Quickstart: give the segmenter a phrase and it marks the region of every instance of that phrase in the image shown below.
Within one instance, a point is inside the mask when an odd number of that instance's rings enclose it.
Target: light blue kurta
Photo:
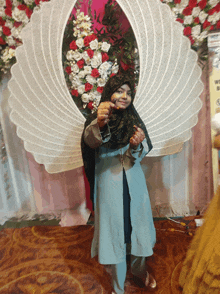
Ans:
[[[98,255],[99,262],[102,264],[116,264],[124,261],[126,257],[126,253],[124,243],[123,193],[123,168],[125,169],[131,201],[130,206],[131,223],[132,227],[131,240],[131,254],[137,256],[149,256],[153,254],[153,249],[156,239],[156,235],[152,215],[151,207],[144,174],[140,163],[149,150],[146,139],[140,144],[138,151],[131,149],[129,145],[117,150],[113,150],[102,146],[103,140],[98,127],[97,120],[94,120],[86,129],[84,139],[89,146],[96,149],[95,179],[94,192],[95,214],[95,231],[91,251],[92,257]],[[108,135],[105,141],[108,141]]]

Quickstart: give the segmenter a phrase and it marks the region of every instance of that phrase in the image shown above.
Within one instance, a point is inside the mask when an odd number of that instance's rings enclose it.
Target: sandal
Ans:
[[[157,285],[156,281],[152,275],[147,272],[147,276],[145,280],[145,286],[150,288],[151,289],[155,289]]]

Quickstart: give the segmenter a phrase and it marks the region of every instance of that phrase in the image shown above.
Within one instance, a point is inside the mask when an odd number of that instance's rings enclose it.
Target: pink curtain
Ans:
[[[209,80],[208,63],[205,63],[202,75],[202,80],[204,84],[204,91],[200,97],[203,103],[202,109],[200,110],[197,125],[194,127],[193,132],[192,141],[193,139],[192,162],[192,183],[193,201],[196,209],[200,210],[204,210],[212,198],[214,189],[213,186],[212,159],[211,127],[210,112]]]

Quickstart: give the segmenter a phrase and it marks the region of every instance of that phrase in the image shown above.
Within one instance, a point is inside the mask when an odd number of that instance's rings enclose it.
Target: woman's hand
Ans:
[[[136,126],[133,127],[136,129],[136,130],[134,134],[130,139],[130,145],[132,149],[136,149],[141,142],[145,139],[145,135],[143,130],[140,128]]]
[[[112,109],[116,109],[117,108],[114,103],[113,103],[109,101],[108,102],[104,102],[100,103],[100,104],[97,111],[97,121],[100,129],[101,129],[108,123],[110,119],[109,118],[112,112]]]

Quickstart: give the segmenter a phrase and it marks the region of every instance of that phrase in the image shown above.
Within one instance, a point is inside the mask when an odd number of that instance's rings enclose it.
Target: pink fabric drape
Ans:
[[[193,144],[192,157],[192,183],[193,201],[195,206],[197,210],[202,210],[207,207],[207,205],[213,197],[213,190],[214,192],[213,184],[212,161],[212,154],[211,131],[210,108],[209,81],[208,63],[205,64],[202,75],[202,80],[204,84],[204,88],[203,92],[200,97],[203,103],[202,108],[199,113],[197,125],[194,127],[193,132],[192,140]]]

